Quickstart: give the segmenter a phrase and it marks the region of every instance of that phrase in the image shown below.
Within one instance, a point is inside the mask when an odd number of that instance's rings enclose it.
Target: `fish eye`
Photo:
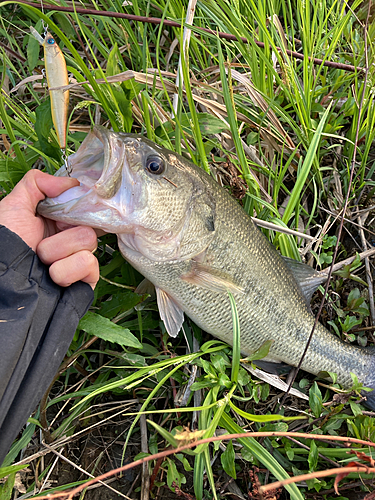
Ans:
[[[146,168],[150,173],[154,174],[159,175],[163,173],[165,169],[164,161],[161,157],[155,156],[151,156],[147,158],[146,163]]]
[[[52,45],[56,42],[55,41],[52,37],[50,38],[48,38],[47,41],[48,44]]]

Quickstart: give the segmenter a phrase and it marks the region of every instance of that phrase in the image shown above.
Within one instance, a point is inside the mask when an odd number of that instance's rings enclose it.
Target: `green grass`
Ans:
[[[9,93],[15,85],[44,68],[39,45],[28,35],[31,24],[40,31],[43,19],[62,47],[70,73],[79,82],[90,82],[71,90],[71,126],[91,126],[97,119],[117,131],[142,133],[157,143],[184,154],[224,184],[252,216],[313,235],[341,210],[345,197],[349,194],[349,218],[355,222],[355,209],[374,205],[375,175],[374,134],[374,19],[368,25],[368,80],[365,89],[365,5],[357,0],[349,8],[337,0],[276,0],[268,1],[204,0],[198,3],[188,50],[181,54],[182,85],[174,87],[183,30],[83,14],[56,13],[8,2],[0,3],[0,41],[19,56],[2,49],[0,111],[2,140],[0,150],[0,190],[8,194],[28,169],[42,165],[52,174],[61,162],[57,139],[53,129],[45,90],[38,86],[42,80],[24,83],[21,91]],[[147,428],[150,454],[168,447],[182,429],[193,421],[204,438],[223,430],[231,433],[245,430],[294,430],[301,427],[307,432],[344,435],[375,440],[374,421],[348,392],[336,406],[329,405],[333,393],[306,374],[299,374],[295,387],[309,396],[309,402],[293,399],[278,415],[274,409],[281,392],[254,378],[240,364],[239,326],[233,296],[227,299],[233,310],[234,350],[209,337],[189,321],[184,322],[185,335],[172,342],[165,333],[154,301],[146,302],[142,310],[134,310],[138,296],[120,286],[136,287],[143,278],[124,261],[116,248],[116,237],[109,235],[101,241],[115,249],[113,254],[98,250],[102,279],[96,289],[92,322],[98,314],[129,331],[127,344],[116,341],[116,329],[109,328],[105,336],[87,324],[78,329],[68,354],[74,362],[62,375],[42,412],[48,415],[52,440],[71,439],[90,426],[95,433],[111,414],[109,401],[138,399],[140,404],[123,410],[132,421],[120,433],[124,457],[134,451],[129,443],[138,435],[141,412],[154,416]],[[201,446],[192,452],[149,465],[151,473],[159,470],[151,494],[164,482],[174,491],[176,485],[199,498],[218,498],[215,483],[224,469],[247,494],[246,474],[258,466],[260,483],[332,467],[322,456],[342,464],[359,458],[321,442],[317,448],[307,439],[295,441],[275,438],[240,440],[220,449],[218,444]],[[335,315],[322,317],[335,334],[356,345],[370,344],[374,337],[359,327],[370,326],[365,285],[348,285],[340,276],[332,282]],[[327,266],[332,255],[332,238],[338,227],[337,221],[312,249],[300,238],[268,230],[263,231],[283,255]],[[116,0],[87,3],[86,7],[182,21],[186,16],[187,2],[175,0],[150,2],[136,0],[126,6]],[[332,489],[334,478],[287,486],[290,499],[304,498],[309,490],[322,499],[321,491]],[[30,441],[40,421],[38,412],[2,465],[10,467],[23,447]],[[199,372],[186,407],[175,408],[174,391],[187,385],[192,367]],[[340,247],[340,258],[361,250],[348,241],[359,239],[356,228],[348,223]],[[354,73],[311,63],[309,57],[355,65]],[[75,152],[86,134],[80,130],[68,133],[68,153]],[[199,26],[230,33],[239,39],[229,42],[198,30]],[[134,79],[108,83],[108,78],[128,70],[137,72]],[[11,497],[13,474],[0,492],[0,500]],[[173,92],[179,93],[178,111],[172,112]],[[304,54],[304,61],[289,56],[286,49]],[[374,232],[373,211],[364,226]],[[349,187],[350,171],[356,149],[353,183]],[[88,337],[95,334],[99,337],[94,345],[86,346]],[[199,339],[200,350],[193,353],[193,336]],[[339,484],[358,480],[358,474],[349,476]],[[98,405],[104,419],[95,415],[92,405]],[[146,83],[139,74],[153,69]],[[294,419],[302,414],[307,421]],[[192,415],[199,408],[199,419]],[[358,123],[359,141],[355,144]],[[254,41],[264,42],[264,49]],[[341,394],[334,383],[331,388]]]

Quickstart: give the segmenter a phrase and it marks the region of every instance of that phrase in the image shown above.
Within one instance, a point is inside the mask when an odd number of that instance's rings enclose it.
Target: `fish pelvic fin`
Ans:
[[[307,265],[290,258],[283,256],[283,259],[295,279],[301,290],[306,302],[309,307],[313,293],[318,289],[318,287],[322,284],[327,281],[327,274],[320,273]]]
[[[140,295],[150,295],[147,298],[135,306],[135,310],[137,311],[141,311],[142,310],[148,305],[150,301],[154,300],[156,295],[155,287],[146,277],[136,288],[134,292]]]
[[[160,316],[164,323],[167,333],[172,337],[176,337],[181,329],[184,319],[184,313],[178,304],[164,291],[157,287],[155,287],[156,289],[157,300]]]
[[[136,293],[140,295],[144,295],[147,294],[154,298],[155,298],[155,286],[146,278],[136,287],[135,292]]]
[[[244,293],[244,289],[228,274],[219,269],[216,269],[206,264],[194,261],[192,261],[191,268],[188,272],[181,276],[181,279],[191,284],[204,288],[221,293],[229,291],[233,293]]]

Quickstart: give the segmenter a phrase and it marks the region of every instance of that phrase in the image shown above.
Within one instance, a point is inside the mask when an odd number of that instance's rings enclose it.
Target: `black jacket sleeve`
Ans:
[[[0,226],[0,466],[18,433],[36,407],[52,380],[71,342],[79,320],[87,311],[93,299],[93,291],[89,285],[80,281],[66,288],[56,285],[49,276],[48,269],[22,239],[4,226]]]

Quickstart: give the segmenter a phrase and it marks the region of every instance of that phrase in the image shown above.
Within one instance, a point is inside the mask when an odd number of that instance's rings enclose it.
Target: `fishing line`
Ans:
[[[47,24],[43,18],[42,19],[42,24],[44,36],[44,38],[46,38],[48,33],[48,22]],[[43,15],[45,15],[43,0],[40,0],[41,4],[41,10]]]

